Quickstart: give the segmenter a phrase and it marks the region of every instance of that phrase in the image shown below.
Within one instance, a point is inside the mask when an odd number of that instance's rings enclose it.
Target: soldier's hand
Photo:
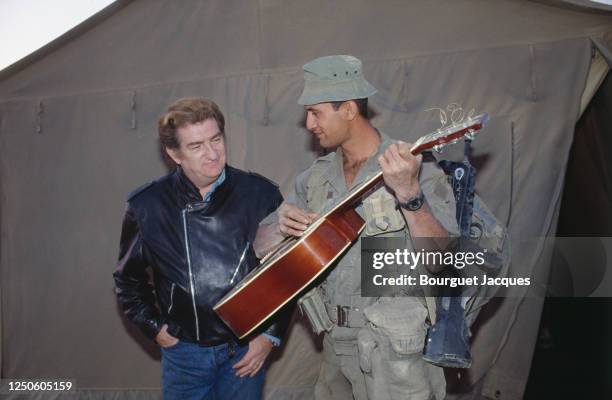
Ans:
[[[318,214],[314,213],[310,213],[295,206],[295,205],[283,202],[278,210],[279,221],[279,231],[284,236],[301,236],[308,226],[318,218]]]
[[[393,190],[398,201],[403,202],[408,200],[412,197],[418,195],[420,188],[418,178],[422,160],[422,155],[414,156],[410,151],[411,144],[399,141],[390,145],[378,160],[382,170],[384,180],[386,185]]]
[[[155,338],[155,340],[161,347],[166,348],[172,347],[178,343],[179,339],[171,335],[167,332],[168,325],[164,324],[161,329],[160,331]]]
[[[249,347],[247,352],[240,361],[233,366],[236,371],[236,375],[242,378],[247,376],[254,377],[264,364],[266,358],[272,349],[274,344],[262,334],[260,334],[249,342]]]

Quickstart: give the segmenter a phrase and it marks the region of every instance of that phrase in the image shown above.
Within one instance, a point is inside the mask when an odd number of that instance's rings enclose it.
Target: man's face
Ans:
[[[344,116],[346,104],[343,104],[335,111],[331,103],[318,103],[318,104],[304,106],[307,114],[306,123],[306,128],[314,134],[323,148],[333,148],[343,144],[349,137],[348,125],[347,120]]]
[[[215,119],[210,118],[204,121],[193,124],[189,124],[178,128],[177,133],[179,144],[179,149],[167,149],[167,152],[174,161],[181,166],[186,175],[197,187],[201,189],[206,187],[213,183],[222,172],[226,162],[226,156],[224,138]]]

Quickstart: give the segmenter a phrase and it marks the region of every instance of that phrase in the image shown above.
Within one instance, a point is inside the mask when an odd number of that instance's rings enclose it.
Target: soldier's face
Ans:
[[[177,133],[179,144],[179,149],[167,149],[168,154],[176,163],[180,165],[187,176],[198,188],[204,188],[213,183],[221,173],[226,164],[226,155],[224,137],[219,128],[217,122],[213,119],[209,119],[193,124],[189,124],[178,128]]]
[[[304,106],[307,114],[306,123],[306,127],[310,132],[314,134],[323,148],[332,148],[343,144],[349,137],[348,123],[345,117],[345,111],[342,105],[335,111],[331,103],[320,103],[318,104]]]

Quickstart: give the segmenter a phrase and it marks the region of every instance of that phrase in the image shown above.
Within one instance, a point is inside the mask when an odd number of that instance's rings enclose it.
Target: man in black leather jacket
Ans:
[[[184,98],[171,105],[158,124],[161,146],[178,167],[174,172],[134,191],[129,197],[122,229],[118,267],[114,274],[117,295],[125,313],[148,337],[155,340],[162,348],[162,378],[164,398],[227,398],[260,399],[263,380],[263,364],[273,345],[280,343],[283,328],[277,323],[267,327],[266,331],[251,338],[247,345],[242,344],[212,310],[213,305],[246,275],[255,266],[257,261],[252,245],[259,222],[283,201],[277,186],[259,175],[245,172],[226,165],[224,116],[214,102],[198,98]],[[149,282],[148,267],[152,268],[154,288]]]

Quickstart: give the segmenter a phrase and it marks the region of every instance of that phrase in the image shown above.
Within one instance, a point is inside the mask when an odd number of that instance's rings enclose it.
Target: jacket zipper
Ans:
[[[247,250],[250,244],[251,243],[247,241],[247,243],[242,253],[238,263],[234,271],[230,281],[229,284],[232,285],[236,277],[238,271],[243,261]]]
[[[168,308],[167,312],[168,316],[171,312],[173,305],[173,296],[175,287],[175,283],[173,282],[171,287],[170,300],[170,304]]]
[[[195,298],[195,291],[193,279],[192,267],[191,262],[189,242],[187,230],[187,219],[186,217],[187,213],[187,209],[182,210],[183,228],[184,234],[186,255],[188,267],[189,278],[191,297],[193,308],[195,320],[196,334],[196,338],[198,342],[200,340],[199,333],[199,324],[196,305]],[[190,205],[188,205],[188,209],[191,209]]]

